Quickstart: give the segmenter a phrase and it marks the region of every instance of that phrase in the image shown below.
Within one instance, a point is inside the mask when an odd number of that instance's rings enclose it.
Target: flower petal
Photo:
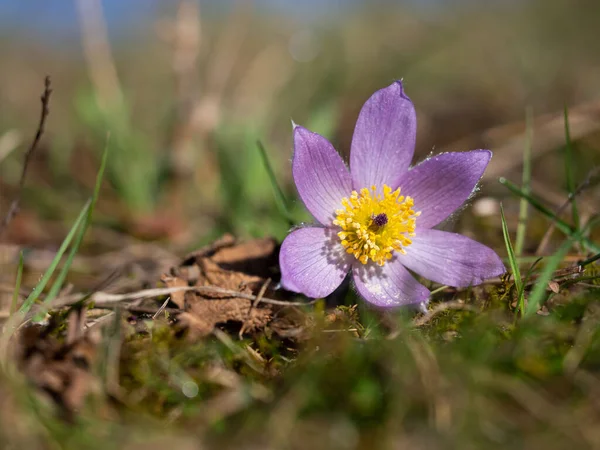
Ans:
[[[335,210],[341,208],[341,198],[349,196],[352,190],[351,178],[346,166],[338,153],[327,139],[300,126],[294,126],[294,155],[292,165],[293,176],[300,197],[311,214],[323,225],[329,225],[334,220]]]
[[[416,224],[418,228],[430,228],[440,223],[461,206],[471,195],[484,172],[493,154],[488,150],[475,150],[467,152],[444,153],[424,161],[405,173],[400,182],[401,194],[414,198],[414,209],[421,212],[421,216],[417,219]]]
[[[282,277],[281,282],[286,289],[301,293],[309,297],[316,298],[325,297],[334,291],[341,283],[350,269],[351,256],[345,252],[333,230],[325,228],[311,227],[297,229],[289,234],[283,242],[280,251],[279,259]]]
[[[426,303],[429,295],[429,291],[415,279],[401,263],[397,257],[385,263],[383,267],[375,265],[363,265],[355,263],[353,267],[353,276],[354,282],[358,291],[363,298],[373,304],[382,307],[393,307],[417,304]]]
[[[459,234],[430,229],[420,229],[412,240],[412,244],[406,248],[406,255],[399,255],[398,259],[408,268],[422,276],[436,282],[457,287],[465,287],[479,284],[487,279],[501,275],[506,270],[499,256],[490,248]]]
[[[398,81],[389,86],[374,93],[363,106],[357,121],[351,145],[350,163],[353,185],[356,190],[374,185],[380,186],[384,183],[395,189],[400,179],[411,163],[414,151],[416,136],[416,115],[414,107],[411,101],[404,93],[402,83]]]

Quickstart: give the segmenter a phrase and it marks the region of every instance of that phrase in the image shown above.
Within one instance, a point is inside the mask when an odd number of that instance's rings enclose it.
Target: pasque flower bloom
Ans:
[[[395,306],[426,303],[430,292],[413,277],[407,269],[436,282],[457,287],[465,287],[478,284],[505,271],[504,265],[493,250],[462,235],[437,230],[433,228],[457,210],[472,194],[493,154],[488,150],[439,154],[411,168],[416,136],[416,116],[413,104],[405,94],[401,82],[396,82],[374,93],[363,106],[357,121],[351,145],[349,170],[338,153],[325,138],[300,126],[294,125],[294,155],[292,165],[293,176],[300,198],[319,224],[294,229],[282,243],[280,254],[282,284],[285,288],[314,298],[326,296],[335,290],[350,271],[358,292],[370,303],[380,306]]]

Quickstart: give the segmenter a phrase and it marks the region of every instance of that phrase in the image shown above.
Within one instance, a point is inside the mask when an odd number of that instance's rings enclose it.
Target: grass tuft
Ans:
[[[76,220],[52,260],[50,265],[24,302],[19,308],[19,312],[21,315],[25,315],[39,298],[58,266],[64,254],[74,238],[78,229],[86,220],[91,203],[91,199],[86,202],[86,203],[80,212]]]
[[[501,204],[501,216],[502,230],[510,266],[512,271],[515,286],[517,293],[518,308],[517,311],[520,311],[522,317],[525,313],[524,292],[522,279],[521,277],[519,265],[512,245],[503,207]]]
[[[109,135],[107,135],[107,140],[101,161],[100,167],[96,179],[95,187],[86,212],[84,221],[79,228],[78,233],[60,272],[55,279],[42,304],[43,305],[34,317],[34,321],[38,321],[43,318],[50,304],[58,295],[66,279],[74,259],[80,248],[87,230],[92,220],[93,213],[100,191],[108,157],[108,151]]]

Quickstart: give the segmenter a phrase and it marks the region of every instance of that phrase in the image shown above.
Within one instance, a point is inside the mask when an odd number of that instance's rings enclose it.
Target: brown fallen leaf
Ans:
[[[277,243],[271,238],[259,239],[239,243],[232,237],[227,235],[214,243],[186,256],[181,265],[172,269],[170,275],[163,275],[162,280],[168,287],[195,286],[210,286],[257,296],[257,301],[227,293],[206,291],[198,292],[177,292],[172,294],[171,299],[179,308],[185,311],[178,316],[178,323],[188,330],[188,336],[193,339],[210,334],[216,325],[231,322],[241,324],[241,333],[254,331],[262,328],[271,320],[274,306],[259,302],[261,295],[272,297],[276,295],[268,283],[277,270]]]
[[[71,311],[67,332],[67,336],[63,343],[49,333],[53,327],[33,325],[26,327],[21,333],[17,356],[18,366],[33,385],[50,397],[59,408],[64,418],[70,421],[83,405],[88,394],[99,389],[97,382],[91,370],[96,358],[97,348],[100,338],[99,332],[94,329],[87,332],[82,331],[85,320],[85,311]]]

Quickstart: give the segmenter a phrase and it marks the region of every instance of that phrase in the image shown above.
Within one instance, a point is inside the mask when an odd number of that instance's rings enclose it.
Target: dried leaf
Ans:
[[[169,287],[192,286],[214,287],[251,295],[258,295],[262,288],[276,272],[277,264],[277,245],[273,239],[258,239],[237,244],[233,237],[227,235],[211,245],[187,255],[181,265],[171,270],[172,274],[163,276],[162,281]],[[231,322],[241,324],[241,332],[250,332],[263,328],[271,319],[273,306],[233,295],[205,290],[201,292],[182,292],[174,293],[171,298],[176,305],[185,311],[178,316],[179,324],[187,329],[189,338],[197,338],[210,334],[216,325]],[[267,287],[265,296],[272,297],[277,294]]]
[[[59,408],[67,420],[71,420],[73,416],[83,405],[88,394],[99,388],[91,369],[96,358],[97,348],[100,338],[99,332],[95,330],[83,333],[84,311],[73,311],[69,319],[69,324],[65,341],[61,342],[50,334],[51,326],[44,327],[33,325],[25,328],[21,334],[18,363],[20,369],[31,382],[40,390],[49,395]]]
[[[551,280],[548,284],[549,287],[551,291],[552,291],[555,293],[559,293],[560,291],[560,287],[559,283],[553,280]]]

